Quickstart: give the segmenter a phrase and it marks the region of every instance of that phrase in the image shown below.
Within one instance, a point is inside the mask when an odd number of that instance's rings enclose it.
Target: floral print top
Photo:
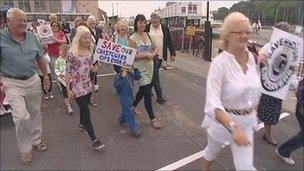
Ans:
[[[74,94],[76,98],[87,95],[87,94],[91,93],[92,89],[92,84],[90,78],[90,70],[92,63],[92,61],[91,56],[77,56],[77,57],[71,52],[70,51],[67,55],[67,64],[66,73],[70,76],[71,80],[71,89]]]

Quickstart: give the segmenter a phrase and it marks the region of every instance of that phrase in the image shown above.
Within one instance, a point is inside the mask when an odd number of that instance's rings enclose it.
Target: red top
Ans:
[[[56,42],[55,43],[47,45],[47,51],[50,57],[57,57],[55,58],[59,57],[59,47],[61,44]],[[54,37],[60,40],[64,40],[66,38],[64,33],[62,31],[58,31],[60,32]]]

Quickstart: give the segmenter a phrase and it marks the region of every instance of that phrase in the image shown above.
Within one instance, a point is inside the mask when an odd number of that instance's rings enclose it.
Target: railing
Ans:
[[[186,31],[182,28],[170,28],[170,31],[174,45],[174,48],[182,52],[188,53],[202,57],[202,55],[198,55],[203,53],[197,51],[203,50],[202,49],[202,44],[201,37],[202,37],[204,33],[203,30],[197,30],[195,36],[192,36],[192,40],[191,45],[190,47],[190,36],[186,35]]]

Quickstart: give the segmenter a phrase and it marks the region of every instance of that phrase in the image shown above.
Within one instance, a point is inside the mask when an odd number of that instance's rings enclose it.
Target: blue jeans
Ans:
[[[123,123],[127,123],[127,124],[132,132],[137,132],[139,129],[138,125],[135,120],[135,114],[134,114],[132,101],[128,100],[126,97],[120,96],[120,98],[122,110],[121,117],[120,115],[119,120]]]
[[[298,121],[301,128],[300,132],[288,140],[280,146],[279,146],[278,150],[281,155],[285,157],[290,157],[291,152],[304,145],[304,135],[303,122],[304,116],[304,105],[302,104],[298,101],[296,109],[296,117]]]

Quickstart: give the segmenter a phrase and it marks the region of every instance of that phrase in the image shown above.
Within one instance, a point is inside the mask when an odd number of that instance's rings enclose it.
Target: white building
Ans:
[[[157,10],[164,22],[170,26],[180,27],[184,27],[190,25],[200,26],[202,24],[201,21],[205,17],[204,12],[205,14],[205,10],[203,10],[202,2],[196,1],[192,2],[170,2],[166,3],[166,7],[162,9]]]

